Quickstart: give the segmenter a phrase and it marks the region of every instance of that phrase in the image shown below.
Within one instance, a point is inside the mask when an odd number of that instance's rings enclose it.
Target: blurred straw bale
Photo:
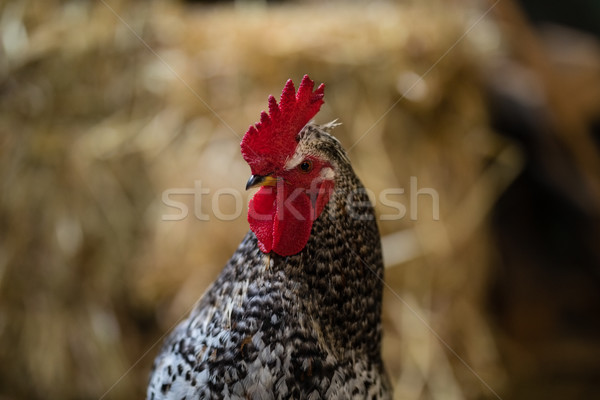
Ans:
[[[487,311],[489,281],[498,257],[488,218],[498,198],[524,169],[524,155],[515,141],[496,134],[489,126],[483,69],[492,70],[489,61],[507,53],[505,34],[492,19],[479,19],[487,8],[463,1],[442,7],[440,2],[345,4],[298,3],[272,6],[241,3],[212,6],[192,6],[176,2],[16,0],[0,5],[0,227],[0,398],[141,398],[157,343],[188,311],[218,273],[248,228],[245,218],[248,195],[243,189],[249,170],[238,152],[241,136],[266,106],[267,94],[278,93],[288,77],[297,82],[304,73],[327,85],[326,103],[316,120],[323,123],[338,117],[343,124],[335,132],[347,149],[359,176],[374,195],[383,241],[387,267],[384,319],[385,329],[384,354],[399,399],[486,399],[503,392],[510,382]],[[470,26],[470,34],[458,41]]]
[[[375,194],[388,187],[408,187],[411,176],[419,176],[419,185],[435,187],[443,199],[442,221],[460,200],[472,181],[477,179],[481,161],[500,147],[486,132],[471,56],[460,45],[442,68],[433,70],[414,92],[407,90],[459,36],[464,22],[459,12],[441,13],[427,7],[404,7],[380,2],[364,7],[309,6],[187,9],[173,3],[97,2],[48,2],[34,6],[23,1],[4,5],[4,45],[2,113],[3,138],[3,282],[2,382],[8,396],[65,398],[98,397],[110,389],[110,398],[140,397],[151,358],[147,356],[120,382],[119,377],[186,312],[218,272],[247,229],[243,216],[228,224],[215,218],[203,222],[196,215],[211,213],[208,194],[198,208],[188,191],[197,183],[214,192],[220,188],[242,188],[248,171],[239,154],[239,137],[264,107],[267,93],[277,93],[288,76],[298,80],[304,72],[328,84],[328,100],[319,120],[340,118],[344,124],[336,133],[349,148],[357,170]],[[428,238],[440,230],[435,223],[417,233],[420,246],[431,247],[438,260],[411,264],[389,272],[391,287],[408,296],[443,336],[455,328],[442,326],[433,309],[444,308],[454,289],[433,300],[439,268],[434,266],[452,255],[449,248],[440,254]],[[416,366],[426,362],[432,350],[436,360],[447,358],[447,352],[431,337],[423,354],[403,329],[416,324],[392,295],[386,297],[387,322],[406,319],[406,326],[389,333],[385,350],[392,374],[403,382]],[[180,222],[161,219],[178,211],[163,204],[162,194],[169,189],[182,189],[172,197],[187,204],[191,215]],[[443,372],[421,371],[421,380],[461,388],[448,363]],[[404,218],[381,225],[384,234],[414,226]],[[373,125],[404,93],[408,94],[380,123]],[[468,141],[480,135],[485,148],[476,150]],[[399,342],[412,351],[399,358],[395,352]],[[451,176],[462,176],[462,185],[448,183]],[[479,319],[479,310],[470,306],[472,318]],[[461,328],[476,335],[480,322],[473,328]]]

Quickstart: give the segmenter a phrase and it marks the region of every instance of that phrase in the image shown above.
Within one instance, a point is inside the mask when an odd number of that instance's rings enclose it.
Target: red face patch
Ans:
[[[296,254],[304,248],[309,239],[313,222],[322,212],[328,202],[334,185],[332,180],[324,180],[319,177],[320,168],[312,173],[305,173],[297,168],[290,171],[286,171],[278,176],[277,186],[264,186],[254,195],[249,204],[248,220],[252,231],[256,234],[261,251],[266,253],[273,251],[280,255],[285,256]]]

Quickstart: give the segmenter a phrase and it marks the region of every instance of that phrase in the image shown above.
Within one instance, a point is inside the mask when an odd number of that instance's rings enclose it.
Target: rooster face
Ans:
[[[242,154],[252,169],[252,174],[245,188],[260,186],[259,190],[250,201],[248,219],[251,229],[257,236],[259,247],[265,253],[274,252],[283,256],[289,256],[302,251],[309,239],[313,221],[320,215],[328,202],[334,186],[335,171],[337,163],[336,156],[343,152],[336,139],[326,132],[336,125],[333,123],[320,127],[307,123],[318,111],[323,101],[323,84],[313,93],[314,82],[305,76],[296,94],[292,81],[287,81],[278,106],[272,95],[269,99],[269,114],[262,113],[260,122],[250,128],[242,140]]]

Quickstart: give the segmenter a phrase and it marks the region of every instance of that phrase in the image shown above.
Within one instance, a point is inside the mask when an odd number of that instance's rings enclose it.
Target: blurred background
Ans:
[[[247,229],[245,183],[250,172],[239,152],[240,137],[266,107],[268,93],[278,96],[288,77],[298,83],[305,73],[327,86],[324,106],[315,121],[323,123],[338,117],[343,124],[335,130],[365,185],[374,192],[386,263],[383,353],[398,399],[600,399],[600,4],[594,0],[565,2],[497,0],[327,2],[307,1],[266,2],[81,0],[13,0],[0,2],[0,399],[143,399],[150,366],[166,333],[185,316],[234,251]],[[385,189],[405,189],[385,199],[378,197]],[[238,208],[232,189],[243,195],[242,210]],[[194,197],[200,187],[209,193]],[[215,209],[230,218],[216,218]]]

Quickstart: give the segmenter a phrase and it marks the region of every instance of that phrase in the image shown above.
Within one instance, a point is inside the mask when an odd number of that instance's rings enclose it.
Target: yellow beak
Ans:
[[[270,175],[260,176],[262,175],[251,175],[251,176],[247,182],[246,186],[246,190],[247,190],[254,187],[261,186],[276,186],[278,178]]]

